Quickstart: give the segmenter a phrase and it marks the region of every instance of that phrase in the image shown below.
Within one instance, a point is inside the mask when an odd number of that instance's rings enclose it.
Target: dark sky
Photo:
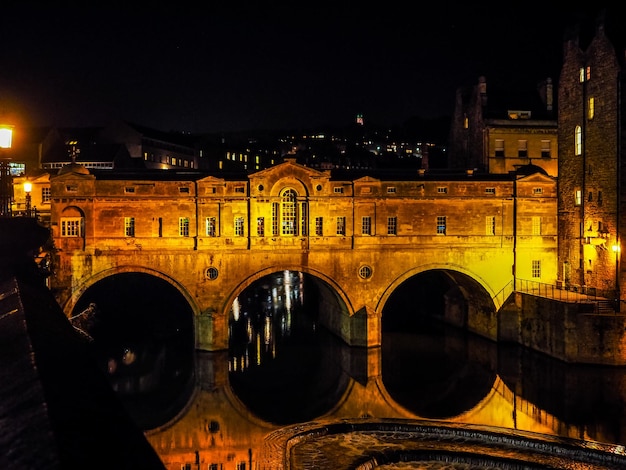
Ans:
[[[12,7],[2,13],[0,32],[0,112],[18,125],[90,126],[107,124],[119,118],[164,130],[203,132],[260,129],[290,129],[349,124],[357,113],[363,113],[367,122],[383,125],[400,124],[412,116],[427,118],[450,115],[457,87],[475,83],[481,74],[489,81],[534,83],[550,75],[556,82],[562,59],[562,40],[565,26],[582,13],[568,10],[566,15],[552,2],[504,2],[499,6],[439,1],[434,7],[418,2],[382,2],[367,7],[365,2],[322,5],[305,2],[258,2],[243,6],[221,6],[222,2],[205,2],[193,8],[171,1],[168,7],[84,7],[76,9],[61,7]]]

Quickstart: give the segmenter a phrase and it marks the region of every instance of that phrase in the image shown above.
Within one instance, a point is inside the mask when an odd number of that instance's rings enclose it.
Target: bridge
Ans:
[[[187,172],[89,171],[77,164],[68,165],[50,179],[52,236],[56,247],[50,286],[68,318],[87,289],[107,277],[129,272],[149,274],[174,286],[187,301],[193,313],[197,350],[217,351],[228,348],[228,322],[233,303],[247,286],[269,274],[287,270],[302,272],[316,284],[322,296],[319,321],[350,346],[377,346],[381,344],[381,316],[387,300],[404,282],[421,273],[442,272],[451,283],[446,298],[445,316],[447,321],[491,339],[499,337],[497,313],[511,293],[515,277],[555,284],[557,267],[557,181],[535,167],[504,175],[407,170],[397,173],[320,171],[289,161],[256,173],[225,176]]]

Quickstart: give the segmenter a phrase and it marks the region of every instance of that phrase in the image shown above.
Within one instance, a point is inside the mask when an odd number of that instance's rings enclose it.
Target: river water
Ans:
[[[188,307],[171,298],[165,286],[147,286],[154,299],[147,305],[141,295],[146,280],[131,277],[87,291],[76,311],[91,303],[96,306],[90,320],[80,325],[94,337],[98,362],[128,410],[162,458],[168,469],[203,468],[207,470],[285,468],[284,447],[291,447],[290,468],[620,468],[624,460],[579,464],[567,467],[554,452],[536,450],[553,445],[555,450],[574,441],[577,448],[606,450],[623,457],[626,440],[626,368],[570,365],[513,344],[499,344],[420,316],[419,322],[397,320],[415,313],[410,301],[389,302],[394,311],[382,312],[391,320],[384,322],[381,348],[350,348],[315,321],[320,306],[314,289],[302,273],[286,272],[263,278],[243,292],[232,306],[229,350],[213,353],[193,351],[193,328],[186,319]],[[521,447],[500,446],[512,436]]]

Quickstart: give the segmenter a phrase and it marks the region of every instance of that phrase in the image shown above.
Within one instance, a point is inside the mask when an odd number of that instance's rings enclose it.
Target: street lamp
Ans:
[[[32,183],[27,180],[26,180],[23,185],[24,190],[25,194],[25,204],[26,216],[29,217],[31,216],[31,199]]]
[[[11,205],[13,198],[13,189],[10,163],[10,159],[5,157],[4,153],[6,149],[10,149],[12,145],[13,126],[0,125],[0,216],[11,216]]]

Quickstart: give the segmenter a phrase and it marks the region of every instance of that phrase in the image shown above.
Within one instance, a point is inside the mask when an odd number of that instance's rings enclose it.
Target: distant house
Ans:
[[[486,78],[481,76],[475,86],[457,89],[455,108],[450,130],[448,163],[451,168],[466,168],[498,174],[507,173],[525,165],[532,164],[544,169],[551,176],[558,176],[558,132],[557,113],[552,80],[549,78],[541,82],[534,90],[511,90],[500,87],[496,84],[488,86]]]

